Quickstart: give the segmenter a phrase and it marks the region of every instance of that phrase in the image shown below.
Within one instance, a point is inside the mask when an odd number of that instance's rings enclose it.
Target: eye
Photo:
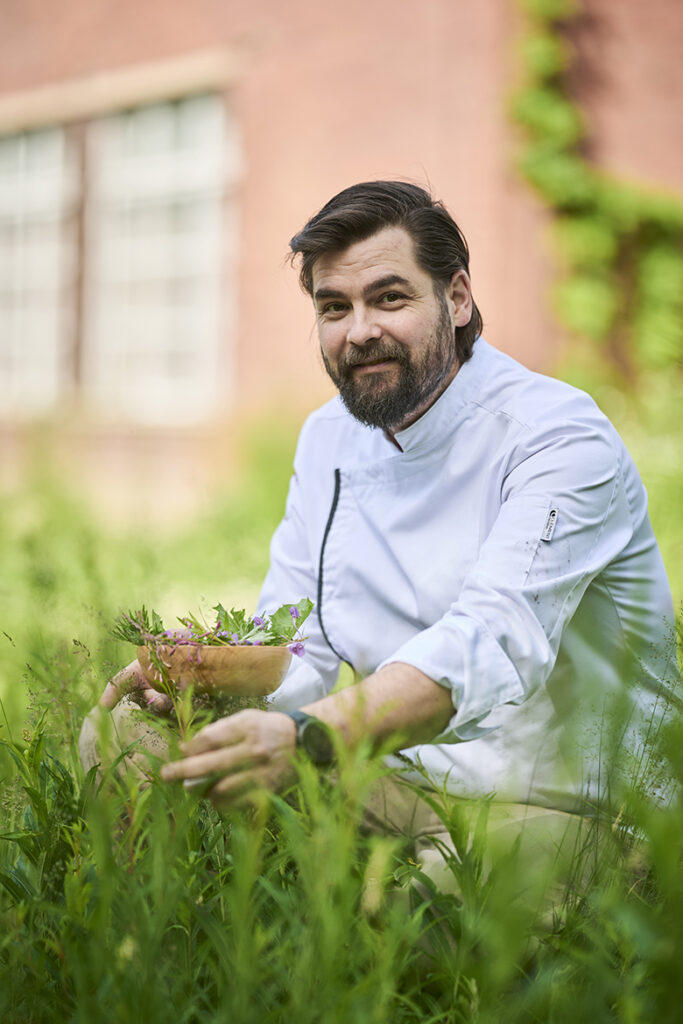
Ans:
[[[397,292],[394,291],[385,293],[381,297],[381,302],[387,304],[393,304],[402,300],[404,296]]]
[[[319,309],[319,315],[324,316],[333,317],[342,315],[346,309],[346,305],[340,301],[331,301],[323,304]]]

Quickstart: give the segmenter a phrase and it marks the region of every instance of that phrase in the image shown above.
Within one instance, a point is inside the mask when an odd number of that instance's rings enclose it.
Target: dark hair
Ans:
[[[312,294],[313,264],[324,254],[339,252],[387,227],[400,227],[406,230],[414,241],[417,264],[431,276],[436,286],[444,287],[450,280],[454,272],[461,269],[469,273],[469,250],[461,231],[441,201],[435,200],[422,188],[413,184],[395,181],[376,181],[353,185],[334,196],[290,241],[291,258],[301,254],[300,284],[308,294]],[[475,303],[468,325],[456,329],[457,356],[461,364],[470,358],[475,340],[482,330],[482,318]]]

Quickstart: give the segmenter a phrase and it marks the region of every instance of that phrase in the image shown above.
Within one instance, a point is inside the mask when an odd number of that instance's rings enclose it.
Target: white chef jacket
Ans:
[[[270,568],[258,606],[262,612],[308,595],[317,605],[306,625],[306,655],[295,662],[269,705],[274,709],[294,709],[331,692],[343,659],[362,677],[391,662],[409,663],[452,692],[454,714],[446,730],[432,741],[401,752],[433,785],[461,797],[485,796],[585,812],[606,794],[605,752],[611,743],[638,748],[661,682],[672,670],[674,619],[671,596],[661,557],[648,519],[646,494],[636,469],[618,434],[588,395],[560,381],[534,373],[481,340],[444,394],[413,424],[396,435],[400,451],[381,430],[361,425],[336,397],[308,418],[301,432],[284,518],[272,539]],[[610,730],[605,714],[608,697],[621,704],[619,724]]]

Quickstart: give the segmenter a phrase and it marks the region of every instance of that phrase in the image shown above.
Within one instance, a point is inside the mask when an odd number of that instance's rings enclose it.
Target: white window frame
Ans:
[[[49,216],[58,225],[59,244],[52,245],[53,262],[41,283],[51,296],[48,306],[51,326],[30,356],[36,371],[28,387],[27,374],[14,372],[14,382],[0,404],[0,420],[51,412],[77,394],[79,403],[96,418],[156,425],[187,424],[225,413],[234,372],[233,335],[237,239],[236,186],[241,175],[241,149],[225,93],[241,75],[241,66],[230,51],[213,50],[57,84],[30,92],[0,97],[0,137],[31,138],[42,132],[61,134],[64,158],[60,197]],[[128,368],[125,387],[121,375],[104,388],[96,354],[104,336],[97,334],[97,307],[103,292],[96,273],[97,255],[112,249],[102,225],[107,209],[135,209],[136,203],[197,204],[198,197],[215,211],[211,229],[188,234],[186,253],[176,244],[169,280],[183,282],[183,263],[194,283],[194,297],[184,315],[187,324],[180,350],[186,360],[189,334],[193,332],[199,362],[186,377],[164,370],[161,384],[141,368]],[[219,113],[220,126],[205,167],[195,168],[188,153],[166,161],[166,170],[138,161],[133,182],[118,190],[106,187],[108,172],[97,163],[103,128],[143,107],[159,109],[201,102],[202,93]],[[7,189],[7,205],[22,209]],[[160,338],[160,311],[157,307],[155,331]],[[184,334],[175,321],[174,325],[176,340]]]

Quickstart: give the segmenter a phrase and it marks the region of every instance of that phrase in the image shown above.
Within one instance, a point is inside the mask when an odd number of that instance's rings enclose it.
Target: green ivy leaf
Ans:
[[[549,21],[565,19],[576,13],[577,5],[576,0],[522,0],[522,7],[529,14],[537,18]]]
[[[553,88],[544,84],[526,89],[517,95],[513,102],[513,110],[517,119],[546,142],[563,147],[573,144],[581,138],[584,132],[582,118],[576,107]]]
[[[599,341],[604,339],[612,326],[620,302],[619,290],[610,282],[595,276],[576,275],[560,283],[555,290],[555,300],[562,319],[571,329],[594,340]]]
[[[535,77],[541,79],[555,76],[565,69],[569,61],[567,49],[563,41],[556,35],[550,32],[536,32],[523,40],[520,46],[521,56],[525,65]]]
[[[565,209],[579,206],[584,207],[593,200],[596,186],[596,176],[578,156],[558,149],[556,145],[545,142],[527,148],[520,163],[521,171],[550,202],[561,209]]]
[[[554,226],[554,234],[563,260],[571,266],[579,269],[607,267],[611,265],[618,251],[618,239],[613,227],[608,220],[599,215],[591,214],[584,216],[579,215],[559,217]]]

